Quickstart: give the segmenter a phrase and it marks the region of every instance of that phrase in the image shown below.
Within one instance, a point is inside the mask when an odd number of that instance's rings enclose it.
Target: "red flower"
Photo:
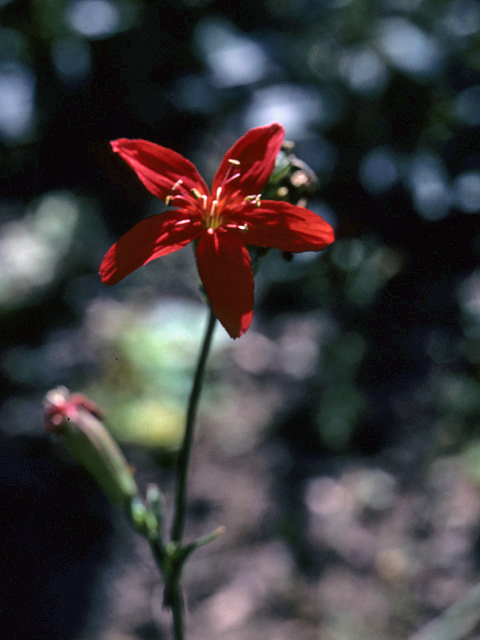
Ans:
[[[334,241],[333,228],[320,217],[307,209],[284,202],[261,200],[260,196],[271,174],[284,137],[283,127],[275,123],[248,131],[226,154],[213,180],[211,192],[193,164],[176,152],[144,140],[119,139],[112,142],[112,147],[134,170],[139,178],[151,193],[176,209],[146,218],[121,237],[110,249],[102,261],[99,274],[106,285],[115,284],[136,269],[152,260],[177,250],[197,239],[196,255],[199,272],[213,312],[233,339],[241,336],[249,327],[252,318],[254,282],[247,245],[271,247],[290,252],[318,251]]]

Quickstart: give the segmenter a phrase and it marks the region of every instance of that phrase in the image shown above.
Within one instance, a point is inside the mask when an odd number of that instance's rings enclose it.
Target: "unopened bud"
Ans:
[[[125,504],[138,495],[137,485],[133,477],[132,471],[119,447],[100,420],[102,412],[96,405],[83,395],[70,393],[65,387],[59,387],[48,392],[44,400],[44,426],[47,433],[55,433],[61,436],[71,454],[82,466],[88,470],[112,502]]]
[[[319,188],[318,180],[314,171],[304,162],[295,156],[292,152],[293,148],[293,144],[287,142],[282,145],[282,149],[277,157],[274,169],[265,188],[262,193],[262,199],[281,200],[289,202],[295,205],[305,206],[307,199],[315,195]]]

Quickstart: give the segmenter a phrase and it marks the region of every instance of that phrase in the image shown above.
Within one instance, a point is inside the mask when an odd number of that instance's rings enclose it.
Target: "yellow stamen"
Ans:
[[[173,185],[172,190],[173,191],[174,191],[180,186],[183,184],[183,181],[184,180],[180,179]]]
[[[198,200],[202,198],[202,196],[198,190],[199,189],[193,188],[191,190],[192,195]]]
[[[249,203],[254,202],[257,207],[261,206],[260,205],[260,195],[258,194],[256,195],[251,195],[247,196],[244,198],[245,202]]]
[[[228,162],[232,164],[232,165],[236,165],[236,166],[240,165],[240,161],[239,161],[235,159],[228,159]]]

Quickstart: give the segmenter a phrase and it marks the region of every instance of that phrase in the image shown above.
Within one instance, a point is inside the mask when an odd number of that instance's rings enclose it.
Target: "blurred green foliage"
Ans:
[[[178,450],[183,438],[185,414],[197,352],[207,311],[201,305],[165,299],[150,308],[139,309],[129,305],[100,309],[95,321],[95,330],[101,345],[99,356],[102,378],[92,383],[88,391],[99,400],[107,412],[109,424],[114,435],[122,441],[164,449],[169,452]],[[218,350],[226,341],[226,336],[219,336],[214,345],[211,367],[216,368]],[[110,331],[113,323],[115,330]]]

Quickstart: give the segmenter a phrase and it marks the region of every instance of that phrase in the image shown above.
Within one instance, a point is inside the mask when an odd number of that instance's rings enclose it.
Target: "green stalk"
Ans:
[[[177,582],[174,587],[171,606],[173,620],[173,624],[175,640],[184,640],[184,627],[183,616],[184,610],[183,597],[180,584]]]
[[[193,439],[194,427],[206,363],[210,349],[216,321],[211,309],[201,351],[197,364],[192,389],[190,396],[186,418],[186,423],[184,440],[177,461],[176,477],[175,510],[171,536],[171,540],[180,544],[183,533],[186,515],[187,497],[188,470],[190,455]]]
[[[173,549],[182,550],[181,542],[186,518],[188,475],[189,462],[194,433],[194,427],[206,364],[212,341],[216,319],[211,310],[196,368],[186,416],[186,423],[184,440],[177,459],[175,501],[175,507],[170,544],[174,545]],[[175,640],[184,640],[184,623],[183,619],[184,609],[183,596],[180,583],[180,576],[184,557],[179,563],[174,552],[175,565],[166,577],[166,604],[171,608],[173,619],[173,625]]]

